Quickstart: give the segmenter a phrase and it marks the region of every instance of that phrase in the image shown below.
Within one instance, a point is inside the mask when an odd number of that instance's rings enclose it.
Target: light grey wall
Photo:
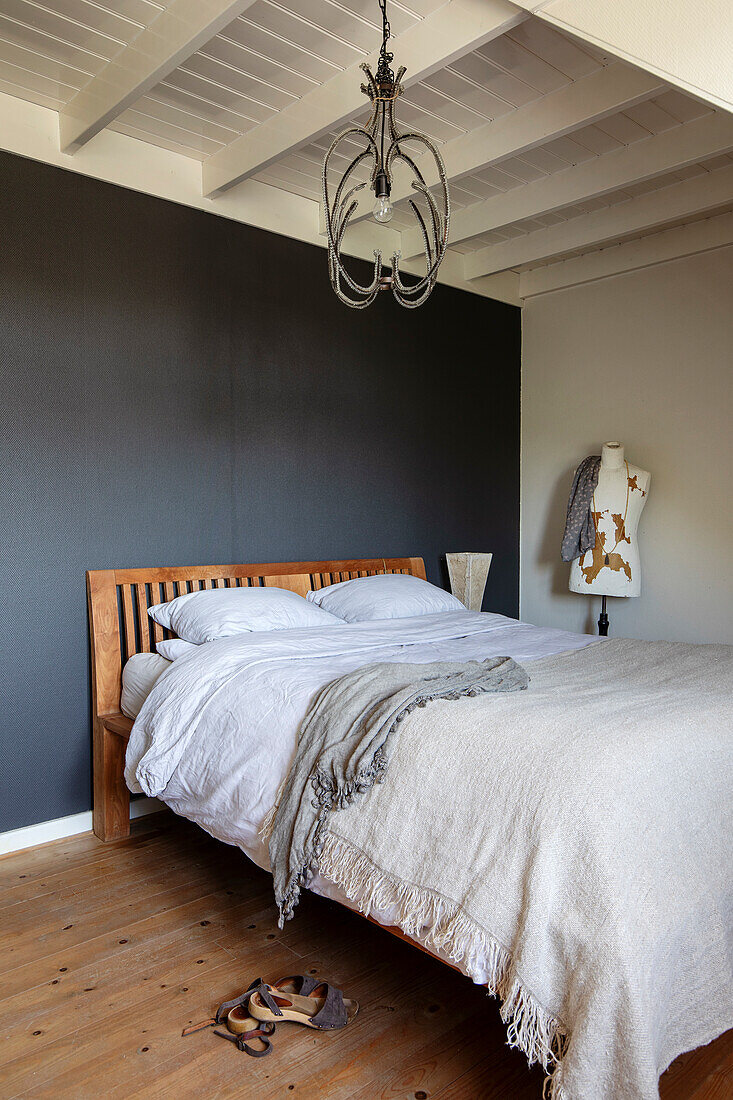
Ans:
[[[639,527],[643,574],[641,598],[609,600],[612,634],[654,639],[733,642],[733,247],[528,300],[523,315],[521,557],[521,616],[528,621],[575,630],[595,629],[601,600],[568,593],[568,567],[558,557],[573,469],[586,454],[598,453],[604,440],[623,440],[629,460],[652,472],[651,492]]]

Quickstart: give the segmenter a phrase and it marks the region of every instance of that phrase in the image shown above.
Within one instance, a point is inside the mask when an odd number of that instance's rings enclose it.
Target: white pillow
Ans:
[[[417,577],[403,574],[380,574],[374,576],[354,579],[335,584],[307,594],[306,598],[348,622],[353,622],[406,617],[450,611],[465,611],[464,605],[453,595]]]
[[[172,638],[157,643],[156,648],[158,653],[169,661],[172,662],[193,652],[198,649],[197,645],[179,638]]]
[[[339,619],[321,608],[308,603],[303,597],[291,591],[274,587],[247,587],[205,590],[182,595],[167,603],[152,606],[148,609],[151,617],[162,626],[172,630],[180,639],[198,644],[251,631],[265,631],[339,624]]]
[[[121,709],[124,714],[132,719],[136,718],[142,706],[157,680],[167,668],[171,667],[171,662],[158,654],[145,652],[132,655],[125,665],[122,674]]]

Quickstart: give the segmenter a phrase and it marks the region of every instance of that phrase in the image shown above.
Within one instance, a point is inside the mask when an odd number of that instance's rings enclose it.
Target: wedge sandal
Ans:
[[[319,1030],[341,1029],[349,1024],[357,1014],[359,1007],[358,1002],[343,997],[342,991],[322,981],[313,987],[309,995],[286,993],[281,989],[262,982],[249,991],[248,1009],[252,1016],[261,1021],[270,1023],[293,1022]]]
[[[307,996],[319,985],[321,980],[308,975],[290,975],[278,979],[267,987],[288,996],[292,994]],[[244,993],[235,998],[220,1005],[211,1023],[198,1025],[204,1027],[223,1023],[235,1009],[243,1008],[248,1005],[253,992],[261,986],[266,985],[261,978],[257,978],[250,985]]]
[[[213,1017],[184,1029],[181,1035],[186,1036],[214,1026],[216,1035],[233,1043],[241,1051],[252,1057],[263,1057],[271,1053],[273,1048],[269,1038],[275,1031],[275,1020],[260,1020],[250,1014],[249,1007],[254,991],[265,990],[282,998],[290,1005],[292,997],[307,1000],[309,995],[320,985],[325,985],[319,979],[308,975],[290,975],[278,979],[269,985],[258,978],[239,996],[221,1004]],[[226,1032],[216,1026],[226,1021]],[[262,1045],[251,1046],[254,1041]]]

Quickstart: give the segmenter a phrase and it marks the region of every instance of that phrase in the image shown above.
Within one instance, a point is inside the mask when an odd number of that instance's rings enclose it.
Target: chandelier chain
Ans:
[[[393,54],[388,51],[387,47],[391,34],[391,27],[387,16],[387,12],[386,8],[387,0],[378,0],[379,6],[382,14],[383,24],[383,38],[381,47],[377,72],[377,81],[393,79],[393,75],[390,67],[393,60]]]

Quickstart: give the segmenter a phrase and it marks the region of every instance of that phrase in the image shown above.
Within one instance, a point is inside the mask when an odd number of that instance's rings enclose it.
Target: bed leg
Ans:
[[[106,729],[101,720],[96,720],[94,732],[94,780],[93,803],[93,831],[99,839],[105,842],[129,837],[130,832],[130,794],[124,779],[126,739]]]

